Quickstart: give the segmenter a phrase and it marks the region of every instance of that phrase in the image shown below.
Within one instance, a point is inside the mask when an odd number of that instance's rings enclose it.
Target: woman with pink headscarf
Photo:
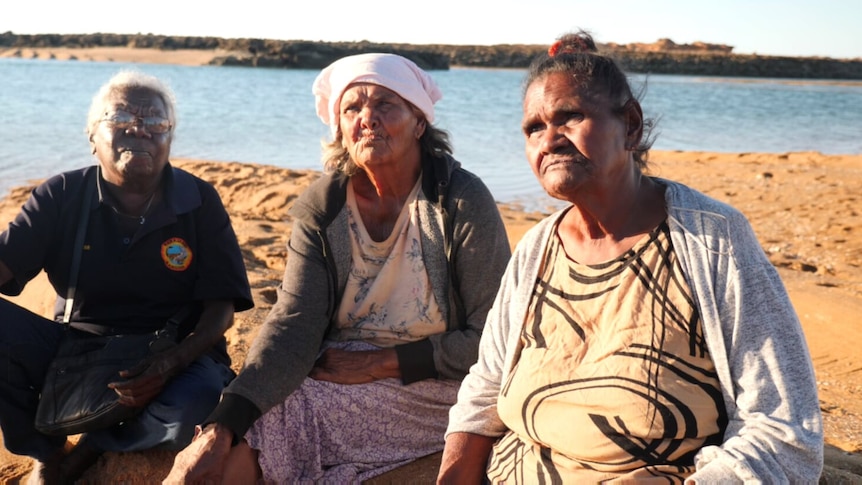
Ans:
[[[363,54],[340,59],[323,70],[313,84],[318,117],[331,128],[332,141],[324,143],[323,159],[326,173],[299,198],[290,211],[294,223],[288,247],[287,265],[276,303],[263,325],[237,378],[225,389],[220,404],[200,428],[193,443],[178,455],[168,481],[217,481],[246,484],[255,479],[283,483],[307,481],[345,483],[362,481],[441,449],[450,409],[462,379],[476,359],[479,337],[510,253],[505,229],[491,193],[482,182],[452,158],[447,133],[433,126],[435,104],[442,96],[434,80],[411,61],[393,54]]]

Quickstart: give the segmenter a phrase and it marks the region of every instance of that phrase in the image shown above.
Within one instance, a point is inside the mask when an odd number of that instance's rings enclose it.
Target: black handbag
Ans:
[[[45,377],[35,419],[35,427],[39,432],[50,435],[71,435],[106,428],[132,418],[143,409],[120,405],[116,392],[106,386],[110,383],[120,380],[119,371],[131,368],[152,353],[161,352],[176,344],[177,328],[192,311],[192,306],[188,305],[170,319],[162,330],[145,334],[83,337],[79,335],[68,335],[62,341]],[[90,177],[86,184],[75,242],[70,275],[70,282],[66,298],[63,323],[68,325],[70,321],[82,250],[88,220],[90,195],[95,184],[94,177]]]
[[[131,368],[149,355],[166,349],[176,343],[171,335],[176,333],[166,328],[155,333],[89,337],[67,337],[61,344],[50,366],[43,385],[35,420],[35,428],[43,434],[67,436],[106,428],[135,417],[143,409],[119,404],[117,392],[107,387],[108,383],[120,381],[119,371]]]

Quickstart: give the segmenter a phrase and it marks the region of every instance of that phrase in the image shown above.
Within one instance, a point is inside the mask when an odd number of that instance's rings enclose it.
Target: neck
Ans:
[[[650,232],[666,217],[666,213],[663,190],[648,177],[638,174],[634,190],[623,191],[611,196],[611,200],[599,201],[592,205],[575,202],[565,215],[558,229],[563,245],[569,257],[579,262],[587,264],[607,261],[622,254],[633,246],[641,236]]]
[[[146,191],[134,191],[108,182],[105,184],[109,198],[109,204],[118,215],[130,218],[143,218],[149,211],[158,195],[160,186],[157,184],[151,187]]]
[[[377,200],[383,203],[403,203],[412,190],[421,173],[421,165],[417,159],[414,163],[406,163],[394,169],[390,166],[385,166],[378,170],[369,169],[361,170],[352,177],[354,185],[354,191],[359,195],[370,200]]]

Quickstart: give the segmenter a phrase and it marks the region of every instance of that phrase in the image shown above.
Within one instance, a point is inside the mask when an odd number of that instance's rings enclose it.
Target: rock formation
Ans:
[[[441,45],[387,44],[367,42],[318,42],[295,40],[169,36],[146,34],[17,34],[8,32],[0,34],[0,48],[49,47],[112,47],[153,48],[169,50],[188,49],[218,50],[227,53],[214,59],[212,65],[320,69],[342,56],[368,52],[388,52],[408,57],[426,70],[447,69],[453,66],[508,68],[525,68],[547,46],[510,44],[490,45]],[[734,54],[732,46],[706,43],[678,44],[669,39],[659,39],[656,43],[601,44],[600,49],[615,56],[629,72],[639,73],[714,76],[862,80],[862,59],[838,59],[818,57],[789,57]]]

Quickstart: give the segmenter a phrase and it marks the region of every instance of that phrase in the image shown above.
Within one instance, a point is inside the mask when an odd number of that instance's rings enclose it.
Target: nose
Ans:
[[[542,153],[554,153],[566,144],[568,140],[564,135],[564,132],[558,126],[552,125],[548,125],[541,135],[539,147]]]
[[[137,137],[152,137],[152,134],[146,129],[142,120],[139,118],[126,129],[126,133],[131,134]]]
[[[371,129],[375,129],[379,123],[377,113],[372,107],[364,107],[360,113],[360,120],[363,126]]]

